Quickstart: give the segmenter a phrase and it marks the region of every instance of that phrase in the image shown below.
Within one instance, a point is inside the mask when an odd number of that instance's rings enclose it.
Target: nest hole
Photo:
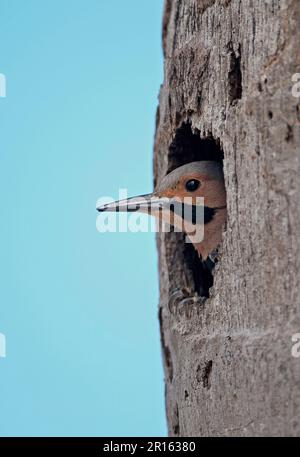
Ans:
[[[231,49],[230,56],[230,69],[228,75],[229,99],[231,104],[238,100],[242,98],[242,90],[243,92],[242,83],[241,58],[241,48],[240,44],[237,54],[232,48],[232,43],[230,43],[229,48]]]
[[[193,131],[190,123],[186,122],[177,131],[169,149],[169,164],[168,173],[177,168],[190,162],[207,160],[211,161],[215,161],[223,165],[224,154],[219,141],[208,135],[204,138],[200,137],[200,133],[197,129]],[[188,272],[187,277],[191,278],[190,290],[196,292],[201,297],[209,298],[209,289],[213,286],[214,278],[213,276],[214,264],[210,259],[203,261],[200,259],[193,245],[190,243],[183,242],[178,245],[182,247],[182,256],[184,264],[184,269]],[[178,235],[184,236],[182,233]]]

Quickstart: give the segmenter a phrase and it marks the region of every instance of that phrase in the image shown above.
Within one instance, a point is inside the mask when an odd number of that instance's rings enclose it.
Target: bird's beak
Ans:
[[[169,199],[165,197],[160,197],[152,193],[150,194],[142,195],[125,199],[102,205],[95,207],[100,212],[108,211],[111,212],[140,212],[148,214],[155,213],[165,208],[169,203]]]

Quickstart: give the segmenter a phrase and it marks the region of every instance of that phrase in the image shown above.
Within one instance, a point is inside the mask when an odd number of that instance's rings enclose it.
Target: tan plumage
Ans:
[[[215,250],[222,241],[222,230],[225,223],[227,215],[226,208],[226,194],[222,167],[219,163],[210,161],[191,162],[176,169],[162,179],[161,183],[157,187],[154,193],[162,197],[176,198],[181,200],[186,197],[204,197],[204,205],[209,208],[217,208],[213,219],[204,226],[204,238],[202,242],[198,243],[193,243],[199,255],[205,260],[211,252]],[[192,179],[196,179],[200,181],[201,185],[195,192],[188,192],[185,188],[185,184]]]
[[[182,227],[183,218],[173,214],[170,220],[170,206],[167,207],[167,202],[182,202],[185,198],[189,197],[193,205],[196,205],[196,197],[204,197],[204,215],[208,215],[204,220],[204,239],[200,242],[193,242],[195,248],[204,261],[211,252],[215,250],[221,242],[222,238],[222,230],[227,218],[226,205],[226,194],[222,167],[219,163],[211,161],[197,161],[179,167],[164,177],[158,185],[152,194],[140,196],[98,207],[98,211],[127,211],[130,206],[138,205],[138,211],[149,213],[149,204],[151,200],[151,214],[158,218],[165,220],[177,227]],[[192,221],[188,221],[184,220],[184,227],[188,229],[186,233],[191,233],[193,228]]]

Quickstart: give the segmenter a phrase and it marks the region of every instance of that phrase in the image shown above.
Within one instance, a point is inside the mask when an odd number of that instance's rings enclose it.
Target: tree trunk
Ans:
[[[257,436],[300,435],[300,359],[292,356],[292,335],[300,332],[300,132],[300,98],[295,86],[295,73],[300,73],[300,1],[294,0],[166,0],[163,23],[163,44],[165,61],[164,82],[160,93],[156,133],[154,166],[156,182],[168,172],[187,162],[205,159],[223,161],[227,196],[228,219],[218,262],[213,276],[207,275],[192,246],[184,242],[183,234],[159,233],[158,240],[160,283],[160,322],[166,386],[166,404],[169,435],[174,436]],[[201,304],[183,299],[196,293],[206,298]]]

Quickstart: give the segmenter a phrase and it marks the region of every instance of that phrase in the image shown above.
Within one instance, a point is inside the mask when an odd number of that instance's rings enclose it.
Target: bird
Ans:
[[[98,206],[96,209],[100,212],[108,211],[123,212],[135,211],[150,214],[176,228],[186,232],[189,240],[194,246],[201,260],[205,261],[209,258],[214,262],[213,256],[221,243],[223,230],[227,220],[226,191],[222,164],[215,161],[206,161],[202,160],[189,163],[178,167],[162,178],[152,193],[126,199]],[[203,234],[200,240],[195,234],[197,230]],[[197,209],[203,217],[197,219]]]

